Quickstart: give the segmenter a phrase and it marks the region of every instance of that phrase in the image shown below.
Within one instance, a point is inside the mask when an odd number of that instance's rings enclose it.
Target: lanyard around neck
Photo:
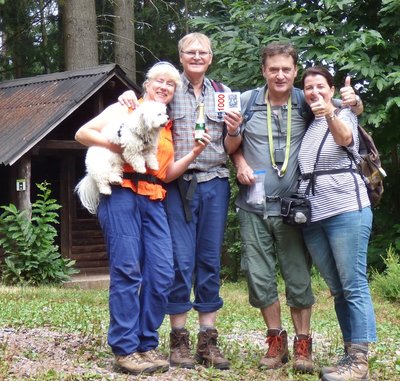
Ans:
[[[268,89],[265,96],[265,100],[267,107],[267,124],[269,144],[271,162],[272,164],[272,168],[277,171],[278,176],[282,177],[285,175],[288,164],[289,158],[291,139],[291,114],[292,110],[291,95],[289,97],[287,107],[288,112],[287,113],[287,133],[285,154],[285,158],[283,164],[281,168],[278,167],[275,161],[274,152],[274,148],[272,130],[272,116],[271,107],[270,103],[268,99]]]

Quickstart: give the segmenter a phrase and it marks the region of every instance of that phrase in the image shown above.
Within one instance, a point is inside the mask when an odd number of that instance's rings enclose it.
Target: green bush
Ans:
[[[35,184],[39,190],[36,202],[32,204],[32,214],[30,219],[28,211],[19,211],[15,205],[1,206],[4,211],[0,216],[0,246],[4,249],[5,257],[2,267],[2,280],[5,284],[18,285],[27,285],[54,284],[69,280],[70,276],[78,271],[72,267],[76,262],[61,257],[57,246],[54,242],[57,235],[57,231],[53,224],[59,224],[57,210],[61,208],[54,199],[50,199],[51,191],[48,183]]]
[[[368,249],[368,266],[370,269],[374,269],[381,272],[386,268],[385,262],[387,247],[392,246],[395,251],[400,252],[400,224],[395,222],[394,216],[382,215],[381,211],[377,210],[374,213],[374,220],[373,231]]]
[[[227,220],[227,225],[225,230],[224,241],[222,251],[222,260],[221,277],[227,280],[234,282],[239,280],[241,273],[240,265],[241,257],[241,242],[239,224],[236,209],[235,202],[238,191],[238,187],[236,181],[236,172],[231,162],[228,162],[228,167],[230,170],[230,179],[229,179],[231,191]]]
[[[398,255],[391,245],[387,251],[387,258],[383,258],[386,268],[383,273],[379,273],[377,270],[373,270],[372,277],[373,275],[372,287],[382,296],[387,299],[391,301],[396,301],[400,302],[400,259]]]

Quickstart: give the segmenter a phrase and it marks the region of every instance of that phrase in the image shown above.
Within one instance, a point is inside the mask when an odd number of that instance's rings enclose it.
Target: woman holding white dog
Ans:
[[[156,371],[167,371],[170,363],[157,351],[159,340],[157,331],[165,316],[168,292],[174,278],[172,246],[167,218],[162,201],[166,194],[163,183],[174,180],[186,171],[190,163],[196,159],[210,141],[210,135],[204,134],[202,141],[193,141],[193,149],[185,156],[175,162],[172,140],[172,124],[170,120],[160,133],[157,157],[159,164],[159,170],[149,170],[144,174],[137,174],[128,166],[124,166],[124,179],[122,184],[112,186],[112,194],[107,196],[102,195],[98,209],[98,216],[106,242],[109,260],[110,276],[110,292],[109,296],[110,322],[108,334],[108,342],[115,356],[115,364],[119,369],[135,374],[150,374]],[[148,71],[144,85],[145,92],[142,101],[152,100],[167,104],[172,100],[176,89],[181,83],[179,72],[174,66],[166,62],[159,62]],[[129,108],[116,102],[84,125],[77,131],[75,139],[84,145],[104,147],[121,154],[121,147],[111,143],[101,134],[101,130],[109,123],[118,119],[123,120],[129,113]]]

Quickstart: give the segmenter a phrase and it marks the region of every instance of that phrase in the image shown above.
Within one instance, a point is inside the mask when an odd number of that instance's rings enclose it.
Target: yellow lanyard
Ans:
[[[282,166],[280,169],[276,164],[274,154],[274,148],[272,130],[272,117],[271,106],[268,99],[268,89],[265,96],[265,100],[267,107],[267,124],[269,144],[270,152],[270,156],[273,169],[277,171],[278,177],[283,177],[285,174],[288,165],[290,149],[291,137],[291,114],[292,110],[291,95],[289,96],[287,108],[288,112],[287,113],[287,133],[285,154],[285,158]]]

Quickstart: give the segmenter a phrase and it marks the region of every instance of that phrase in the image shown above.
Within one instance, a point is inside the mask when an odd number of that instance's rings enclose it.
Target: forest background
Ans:
[[[381,154],[383,165],[388,175],[385,181],[385,193],[380,206],[374,210],[374,225],[369,251],[369,267],[384,271],[387,250],[391,246],[397,259],[400,248],[400,172],[399,152],[400,148],[400,58],[400,0],[334,0],[276,1],[209,0],[196,1],[128,0],[0,0],[0,81],[88,67],[114,62],[120,65],[132,79],[141,85],[145,71],[158,60],[166,60],[180,66],[177,48],[178,40],[188,32],[199,31],[208,35],[213,43],[214,60],[208,76],[221,81],[237,91],[243,91],[263,84],[260,68],[260,49],[268,43],[277,40],[291,40],[300,52],[299,79],[305,67],[318,63],[329,66],[334,74],[337,88],[343,86],[346,74],[352,75],[352,84],[364,100],[365,110],[360,121],[372,134]],[[232,200],[223,254],[224,276],[235,281],[240,276],[240,240],[233,202],[236,190],[235,175],[232,170]]]

